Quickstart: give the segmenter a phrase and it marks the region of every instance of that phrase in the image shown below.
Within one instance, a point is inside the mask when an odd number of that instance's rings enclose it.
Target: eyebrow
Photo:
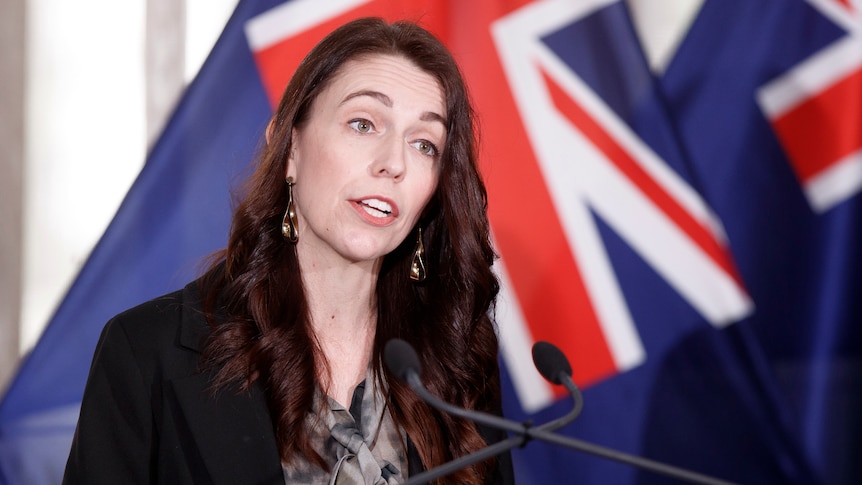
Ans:
[[[355,98],[363,96],[367,96],[375,99],[384,105],[389,108],[393,108],[393,103],[390,97],[383,93],[371,90],[361,90],[349,94],[339,103],[342,105]],[[437,121],[446,126],[447,124],[446,120],[438,113],[426,111],[420,115],[420,120],[425,121]]]

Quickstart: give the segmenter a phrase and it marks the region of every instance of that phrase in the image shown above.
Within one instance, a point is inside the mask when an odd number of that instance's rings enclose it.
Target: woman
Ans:
[[[381,360],[382,346],[393,337],[409,341],[420,354],[425,385],[444,400],[472,409],[499,413],[500,394],[496,336],[489,316],[499,285],[490,269],[494,256],[489,240],[485,189],[477,170],[471,107],[458,67],[441,43],[416,24],[363,19],[342,26],[320,42],[297,68],[266,131],[267,144],[234,214],[228,247],[201,279],[176,292],[116,316],[105,328],[94,359],[65,476],[67,483],[131,482],[208,483],[400,483],[410,476],[483,447],[503,437],[431,409],[388,372]],[[449,475],[447,483],[504,483],[512,481],[509,457],[504,456]]]

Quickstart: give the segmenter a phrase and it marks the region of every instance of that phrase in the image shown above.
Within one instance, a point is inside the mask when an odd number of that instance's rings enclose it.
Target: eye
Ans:
[[[425,140],[419,140],[412,143],[411,145],[418,150],[422,154],[430,156],[435,157],[439,155],[439,150],[434,144],[429,141]]]
[[[363,133],[370,133],[374,131],[373,124],[369,120],[363,119],[357,119],[349,122],[348,125],[358,132]]]

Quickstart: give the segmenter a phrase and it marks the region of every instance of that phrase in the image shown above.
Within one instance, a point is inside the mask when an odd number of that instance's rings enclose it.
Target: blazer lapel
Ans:
[[[263,391],[256,382],[248,392],[240,392],[236,389],[224,388],[213,394],[211,387],[213,373],[203,372],[172,380],[168,383],[169,391],[174,394],[178,407],[176,414],[178,428],[185,425],[187,434],[185,446],[192,446],[198,450],[204,470],[192,468],[192,474],[208,474],[213,484],[284,484],[284,479],[272,424]],[[200,296],[195,283],[187,286],[183,293],[183,315],[179,338],[180,345],[200,353],[210,332],[209,327],[200,309]]]
[[[188,427],[189,435],[199,453],[205,469],[214,484],[234,484],[238,483],[259,484],[283,484],[283,476],[272,424],[262,391],[254,385],[249,393],[239,393],[226,389],[212,395],[209,376],[203,373],[192,376],[172,381],[171,385],[181,412],[183,420]]]

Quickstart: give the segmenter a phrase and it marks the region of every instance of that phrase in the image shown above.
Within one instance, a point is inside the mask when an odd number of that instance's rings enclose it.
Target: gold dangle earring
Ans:
[[[424,253],[425,253],[422,239],[421,226],[417,231],[417,242],[413,254],[410,270],[410,279],[417,282],[424,282],[427,276],[426,267],[424,259]]]
[[[288,189],[288,202],[281,226],[281,230],[283,237],[293,243],[298,242],[298,224],[293,199],[292,188],[295,183],[292,177],[287,177],[286,181]]]

